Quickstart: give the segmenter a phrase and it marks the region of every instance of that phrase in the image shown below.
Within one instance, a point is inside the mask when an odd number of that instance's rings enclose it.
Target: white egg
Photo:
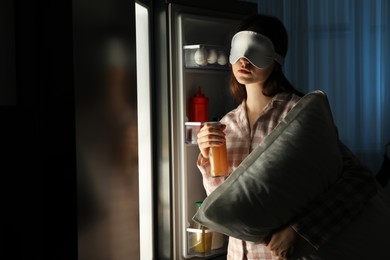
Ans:
[[[207,65],[208,62],[207,61],[208,54],[206,49],[202,48],[198,48],[194,55],[194,59],[196,63],[197,64],[202,66]]]
[[[217,62],[218,55],[216,50],[214,49],[210,49],[208,52],[207,62],[210,64],[213,64]]]
[[[222,51],[220,51],[218,55],[217,62],[220,65],[226,65],[227,63],[227,58],[224,52]]]

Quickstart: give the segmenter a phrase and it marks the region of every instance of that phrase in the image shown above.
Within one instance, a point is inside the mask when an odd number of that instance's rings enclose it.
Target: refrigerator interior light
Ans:
[[[153,259],[153,250],[149,250],[153,247],[153,216],[152,189],[153,185],[152,174],[152,141],[151,109],[150,62],[150,50],[149,27],[149,12],[148,8],[136,2],[135,4],[136,18],[136,43],[137,75],[137,95],[138,127],[138,156],[139,162],[138,167],[139,177],[139,207],[140,249],[140,259]]]

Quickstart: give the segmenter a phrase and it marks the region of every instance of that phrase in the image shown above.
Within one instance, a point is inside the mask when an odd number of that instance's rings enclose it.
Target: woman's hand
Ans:
[[[276,232],[272,235],[271,239],[267,245],[267,248],[272,251],[273,255],[279,257],[279,259],[286,259],[292,254],[293,250],[293,246],[295,242],[296,236],[297,235],[294,229],[290,226],[289,226],[277,232]]]
[[[225,135],[223,131],[226,127],[226,125],[220,124],[219,125],[206,123],[201,127],[197,135],[197,140],[198,146],[203,157],[205,158],[209,158],[209,148],[213,146],[218,146],[222,145],[225,141]]]

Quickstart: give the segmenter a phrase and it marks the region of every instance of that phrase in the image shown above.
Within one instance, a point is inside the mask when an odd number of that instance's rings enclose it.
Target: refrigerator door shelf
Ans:
[[[188,257],[198,256],[199,257],[203,257],[214,256],[226,253],[224,248],[227,242],[226,236],[208,229],[187,228],[188,253]]]
[[[190,144],[197,144],[197,134],[199,131],[202,124],[201,122],[185,122],[185,143]]]
[[[186,45],[183,47],[184,51],[185,63],[185,68],[205,69],[228,70],[229,68],[227,52],[225,48],[221,46],[210,45],[200,44],[194,45]]]

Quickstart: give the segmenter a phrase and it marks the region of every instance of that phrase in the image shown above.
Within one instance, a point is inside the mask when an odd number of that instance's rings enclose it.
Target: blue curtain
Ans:
[[[258,0],[259,12],[273,15],[279,17],[285,24],[289,33],[289,51],[286,59],[285,74],[296,87],[305,93],[319,88],[327,93],[341,140],[367,165],[376,173],[380,168],[383,158],[385,144],[390,141],[390,0],[299,0],[295,1],[283,0]]]

